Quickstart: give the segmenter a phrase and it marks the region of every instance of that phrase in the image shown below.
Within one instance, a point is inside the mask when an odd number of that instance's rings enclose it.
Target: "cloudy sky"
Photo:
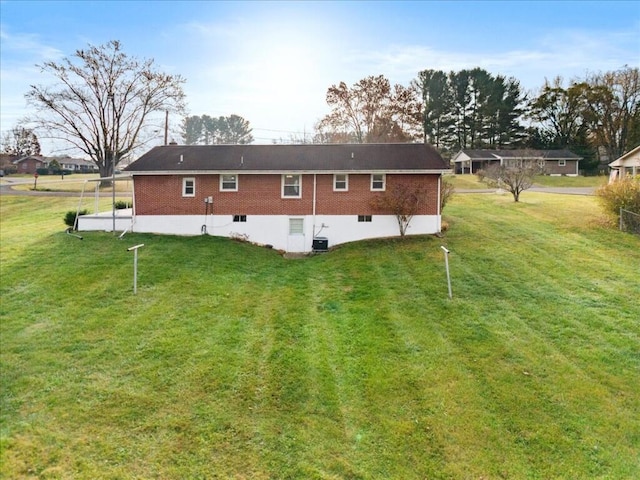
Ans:
[[[327,88],[342,81],[350,85],[367,76],[384,74],[392,83],[408,85],[421,69],[457,70],[479,66],[494,74],[518,78],[525,90],[535,90],[557,75],[570,79],[592,72],[615,70],[625,65],[640,66],[640,1],[378,1],[269,2],[173,1],[36,1],[0,0],[1,131],[8,131],[28,112],[24,96],[30,84],[48,82],[35,65],[72,55],[76,49],[120,39],[127,55],[154,60],[161,71],[183,75],[190,114],[226,115],[237,114],[250,121],[257,144],[310,133],[318,119],[329,112],[325,100]],[[43,154],[52,154],[57,147],[43,142]],[[175,127],[180,119],[170,120]]]

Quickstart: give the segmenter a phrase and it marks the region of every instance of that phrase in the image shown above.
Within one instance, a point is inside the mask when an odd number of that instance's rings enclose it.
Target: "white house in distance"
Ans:
[[[635,177],[640,175],[640,145],[631,150],[609,164],[610,170],[609,183],[613,182],[617,179],[627,176]]]
[[[485,150],[463,149],[452,158],[455,168],[455,174],[473,174],[492,165],[509,166],[516,166],[525,163],[536,163],[543,167],[548,175],[557,176],[563,175],[568,176],[578,176],[579,172],[578,165],[582,158],[566,149],[558,150],[537,150],[533,149],[511,150]]]

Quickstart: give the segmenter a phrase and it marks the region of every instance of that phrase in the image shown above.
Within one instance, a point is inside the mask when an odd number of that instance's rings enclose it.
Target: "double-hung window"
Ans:
[[[190,177],[188,178],[183,178],[182,191],[182,196],[185,197],[195,197],[195,178]]]
[[[384,191],[385,189],[386,178],[385,174],[372,174],[371,177],[371,190],[374,191]]]
[[[334,174],[334,179],[333,190],[336,191],[348,191],[348,175],[346,174]]]
[[[301,198],[301,174],[283,174],[282,177],[282,198]]]
[[[238,191],[238,175],[234,174],[221,174],[220,177],[220,191]]]

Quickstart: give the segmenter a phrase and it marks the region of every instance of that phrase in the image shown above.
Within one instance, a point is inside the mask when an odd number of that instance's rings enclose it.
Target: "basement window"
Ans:
[[[289,235],[300,235],[304,234],[304,219],[302,218],[290,218],[289,221]]]
[[[234,215],[233,218],[233,222],[246,222],[247,216],[245,215]]]
[[[372,216],[370,215],[358,215],[358,222],[371,222],[372,220]]]
[[[182,192],[182,196],[185,197],[195,197],[195,178],[183,178]]]

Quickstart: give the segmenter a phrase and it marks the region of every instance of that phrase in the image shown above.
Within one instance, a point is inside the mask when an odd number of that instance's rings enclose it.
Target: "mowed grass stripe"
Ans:
[[[208,236],[188,238],[130,234],[117,241],[111,234],[91,233],[81,242],[61,232],[58,220],[46,220],[47,207],[34,198],[20,207],[43,217],[44,229],[32,231],[26,242],[3,243],[21,236],[17,212],[8,208],[9,230],[3,215],[1,335],[2,389],[2,473],[14,479],[35,476],[67,478],[507,478],[633,478],[638,471],[637,446],[640,440],[638,378],[637,282],[638,238],[603,228],[592,199],[526,193],[520,205],[494,195],[460,195],[448,206],[445,216],[451,227],[443,238],[423,237],[355,243],[303,260],[285,260],[271,250]],[[132,296],[132,256],[125,247],[145,242],[140,253],[138,295]],[[450,247],[454,299],[448,300],[441,243]]]

